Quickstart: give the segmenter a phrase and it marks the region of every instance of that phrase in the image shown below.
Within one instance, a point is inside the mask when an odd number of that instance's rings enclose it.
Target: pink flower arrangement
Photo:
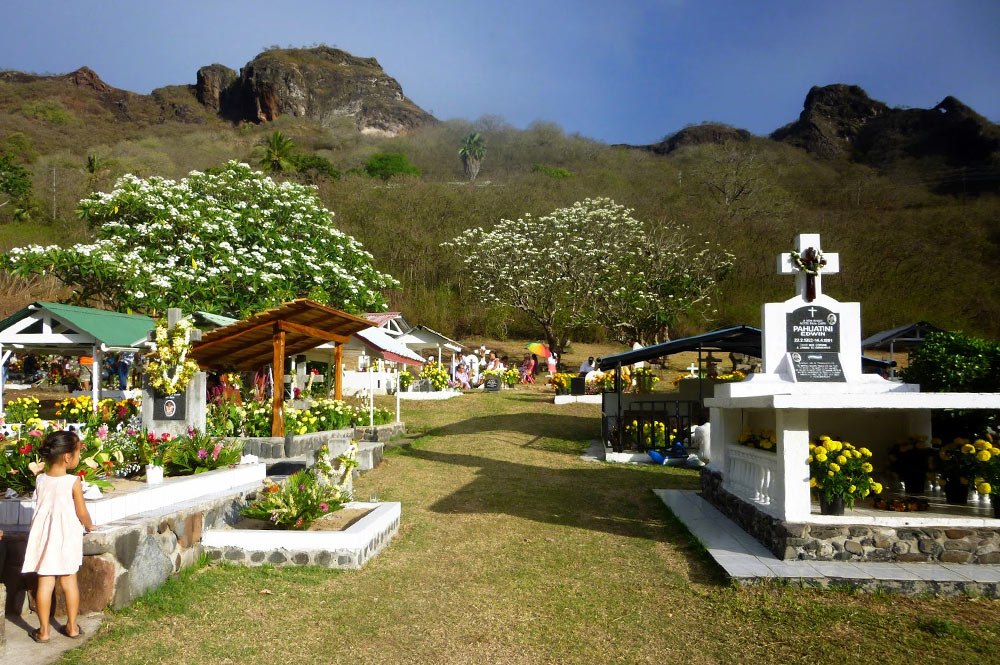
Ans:
[[[103,424],[97,429],[96,434],[99,439],[103,441],[107,439],[109,429],[107,424]]]
[[[212,454],[212,461],[216,461],[222,449],[222,442],[217,442],[214,447]]]
[[[197,457],[202,460],[206,459],[207,458],[209,454],[207,450],[203,449],[199,449],[197,453]]]
[[[329,511],[329,506],[326,502],[321,502],[319,505],[320,510],[325,513]]]

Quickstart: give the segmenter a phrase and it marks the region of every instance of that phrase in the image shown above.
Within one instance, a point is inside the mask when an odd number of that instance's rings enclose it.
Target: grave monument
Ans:
[[[931,409],[1000,409],[1000,395],[977,393],[920,393],[918,385],[892,382],[876,375],[862,373],[860,303],[841,303],[822,292],[822,275],[840,271],[839,255],[822,252],[819,234],[800,234],[796,239],[796,250],[779,256],[778,272],[796,276],[796,295],[784,302],[763,304],[763,371],[741,382],[717,385],[714,397],[704,401],[710,409],[712,460],[702,472],[703,495],[781,557],[846,558],[844,546],[854,528],[834,532],[839,541],[804,553],[801,548],[810,524],[874,525],[891,527],[938,521],[947,526],[960,522],[972,528],[1000,522],[973,514],[967,517],[901,517],[858,510],[842,516],[820,515],[810,498],[809,442],[825,434],[872,449],[875,469],[887,469],[888,446],[901,438],[917,435],[931,436]],[[876,548],[874,536],[858,537],[851,556],[863,560],[889,560],[896,556],[884,545],[896,537],[890,527]],[[777,453],[736,444],[745,429],[774,430],[777,440]],[[908,547],[896,547],[903,554],[909,553]]]
[[[143,376],[141,412],[142,427],[157,434],[168,432],[175,437],[187,434],[189,426],[203,433],[206,428],[206,372],[196,372],[181,393],[170,395],[161,395],[150,386],[148,374]],[[173,328],[182,317],[181,309],[171,308],[167,312],[168,327]],[[188,343],[201,339],[201,331],[193,328],[188,334]],[[155,330],[149,334],[155,339]]]

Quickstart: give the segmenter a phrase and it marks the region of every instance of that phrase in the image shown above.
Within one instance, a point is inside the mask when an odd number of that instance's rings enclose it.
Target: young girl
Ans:
[[[53,593],[57,578],[65,596],[67,619],[63,630],[66,637],[77,638],[84,632],[77,624],[79,605],[79,594],[76,574],[82,563],[83,533],[92,531],[94,527],[84,502],[81,481],[77,476],[66,473],[78,465],[80,460],[81,443],[75,432],[59,431],[47,435],[39,451],[48,466],[48,471],[36,477],[35,508],[28,539],[22,573],[37,573],[39,577],[35,600],[41,627],[30,635],[35,642],[48,642],[50,637],[50,613]]]

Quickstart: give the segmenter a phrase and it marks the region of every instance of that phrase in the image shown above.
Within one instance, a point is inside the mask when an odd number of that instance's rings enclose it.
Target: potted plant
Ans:
[[[569,373],[556,373],[549,379],[548,384],[554,387],[557,395],[565,395],[569,394],[570,388],[570,381],[576,375]]]
[[[413,375],[409,371],[404,369],[400,371],[398,376],[399,386],[400,390],[409,392],[411,388],[413,381]]]
[[[953,441],[942,446],[934,462],[937,470],[946,483],[944,487],[946,503],[959,505],[967,503],[970,482],[976,478],[977,454],[977,448],[968,438],[956,437]]]
[[[773,453],[777,453],[777,438],[774,430],[754,430],[747,428],[741,434],[737,441],[738,444],[752,448],[754,448]]]
[[[640,367],[633,370],[632,374],[635,384],[636,392],[640,394],[647,394],[652,392],[654,384],[659,381],[659,377],[650,368]]]
[[[162,483],[163,479],[163,459],[167,443],[171,438],[168,432],[163,433],[159,438],[153,432],[148,432],[140,449],[141,457],[146,473],[146,482],[151,485]]]
[[[871,493],[880,494],[883,486],[871,478],[873,468],[869,461],[872,455],[871,451],[864,447],[858,448],[847,442],[836,441],[825,435],[819,437],[819,444],[810,442],[808,461],[810,469],[810,486],[818,495],[822,515],[843,515],[845,508],[853,508],[856,499],[866,497]]]
[[[930,461],[935,452],[935,447],[940,445],[940,439],[929,440],[926,436],[918,435],[896,443],[889,450],[888,457],[890,464],[890,470],[894,472],[903,484],[906,492],[910,494],[917,494],[922,492],[927,479],[927,475],[930,470]]]
[[[976,488],[981,495],[990,495],[994,517],[1000,519],[1000,499],[995,488],[1000,488],[1000,448],[996,447],[992,436],[987,436],[986,438],[974,440],[973,445],[977,450],[976,455],[976,463],[974,468]]]

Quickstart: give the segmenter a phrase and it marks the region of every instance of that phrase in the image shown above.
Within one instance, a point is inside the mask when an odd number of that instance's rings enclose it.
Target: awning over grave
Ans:
[[[0,365],[5,364],[12,350],[20,352],[59,355],[68,357],[89,356],[93,358],[93,374],[100,377],[104,351],[124,351],[144,346],[149,332],[155,327],[155,322],[149,317],[56,303],[36,302],[0,321]],[[101,394],[100,381],[92,381],[92,404],[96,411]],[[3,386],[0,381],[0,412],[2,412]]]
[[[925,321],[921,321],[877,333],[863,340],[861,344],[862,348],[873,349],[911,351],[922,345],[927,334],[935,332],[947,332],[942,329]]]
[[[204,334],[201,341],[192,347],[188,355],[204,367],[224,371],[251,371],[268,364],[272,365],[277,395],[281,393],[285,357],[299,354],[328,342],[335,342],[335,377],[341,376],[342,360],[342,345],[348,342],[351,335],[371,327],[372,323],[367,320],[307,299],[298,299],[257,314],[244,320],[212,330]],[[273,399],[272,436],[284,436],[283,399]],[[342,388],[338,379],[335,386],[335,398],[342,399]]]
[[[155,327],[155,322],[149,317],[55,303],[35,302],[0,322],[0,343],[33,352],[66,355],[90,355],[95,344],[106,349],[127,349],[141,347],[147,339],[147,333]]]
[[[597,368],[602,371],[613,369],[619,364],[623,366],[652,360],[677,353],[703,350],[738,353],[758,358],[762,357],[762,331],[756,327],[742,325],[709,332],[703,334],[662,343],[598,359]],[[863,372],[879,372],[889,368],[895,363],[862,356]]]
[[[615,368],[619,364],[626,365],[653,360],[664,356],[682,352],[705,350],[716,350],[729,353],[739,353],[761,358],[761,329],[743,325],[721,329],[703,334],[662,343],[598,359],[597,369],[604,371]]]
[[[382,355],[385,360],[415,366],[420,366],[425,362],[422,357],[409,349],[403,344],[389,335],[382,329],[374,327],[357,332],[355,336],[364,346],[373,351]]]

